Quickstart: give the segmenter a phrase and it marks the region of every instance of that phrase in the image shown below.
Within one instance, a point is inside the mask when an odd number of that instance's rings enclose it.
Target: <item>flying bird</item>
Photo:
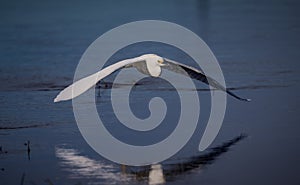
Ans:
[[[79,80],[62,90],[57,96],[54,100],[54,102],[66,101],[74,98],[78,96],[86,91],[92,87],[101,80],[114,72],[123,68],[129,68],[134,67],[140,72],[146,75],[154,77],[159,77],[163,68],[183,75],[188,76],[193,79],[198,80],[206,84],[223,91],[236,98],[243,101],[250,101],[250,99],[245,99],[238,96],[233,93],[227,89],[215,80],[210,77],[205,75],[202,71],[193,67],[165,58],[159,56],[155,54],[146,54],[141,56],[129,59],[122,60],[103,69],[98,72]]]

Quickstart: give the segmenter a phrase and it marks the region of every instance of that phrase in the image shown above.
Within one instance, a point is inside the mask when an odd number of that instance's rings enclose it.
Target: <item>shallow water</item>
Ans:
[[[106,160],[91,149],[80,134],[73,115],[71,101],[53,104],[53,99],[59,91],[72,82],[74,71],[83,52],[97,37],[112,28],[131,21],[147,19],[156,19],[170,21],[186,27],[199,35],[210,47],[216,56],[224,73],[227,86],[240,96],[253,99],[250,103],[241,102],[228,96],[228,102],[225,119],[220,132],[210,149],[204,152],[198,152],[197,148],[203,132],[204,124],[209,115],[210,97],[207,86],[195,82],[201,103],[201,118],[196,131],[189,143],[177,154],[159,166],[153,166],[158,174],[162,169],[163,175],[161,182],[172,184],[299,184],[300,180],[298,175],[300,163],[299,136],[299,69],[300,23],[299,2],[295,1],[171,1],[154,1],[148,2],[130,1],[114,3],[110,1],[70,2],[51,1],[43,2],[30,0],[25,2],[6,1],[0,3],[0,81],[0,147],[0,184],[151,184],[151,166],[139,167],[124,167]],[[139,145],[154,143],[166,137],[176,125],[176,114],[171,113],[159,129],[144,135],[124,130],[117,122],[111,110],[110,99],[112,76],[100,84],[100,96],[96,97],[98,111],[105,121],[106,127],[120,139]],[[176,91],[161,79],[145,78],[131,94],[135,98],[133,111],[138,117],[145,118],[150,113],[142,110],[148,106],[148,99],[159,94],[164,98],[171,112],[179,111]],[[167,45],[147,42],[133,45],[120,50],[106,64],[145,53],[156,53],[192,65],[196,65],[185,53]],[[125,74],[129,80],[115,86],[120,94],[132,83],[130,79],[134,69]],[[24,144],[30,139],[30,153]],[[193,90],[182,87],[183,93]]]

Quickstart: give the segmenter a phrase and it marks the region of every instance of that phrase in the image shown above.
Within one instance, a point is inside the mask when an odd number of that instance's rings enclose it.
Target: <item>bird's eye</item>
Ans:
[[[158,60],[158,63],[162,64],[163,62],[163,60]]]

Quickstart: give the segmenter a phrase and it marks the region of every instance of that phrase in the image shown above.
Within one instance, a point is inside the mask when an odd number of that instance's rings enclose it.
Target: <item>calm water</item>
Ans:
[[[300,35],[300,2],[296,1],[198,1],[153,1],[149,2],[133,1],[92,1],[88,2],[78,1],[67,2],[55,1],[42,2],[38,1],[0,1],[0,103],[0,184],[148,184],[153,182],[152,172],[163,173],[167,184],[300,184],[299,111]],[[121,166],[104,159],[91,149],[80,134],[73,115],[71,101],[53,104],[53,99],[61,89],[72,82],[74,71],[81,56],[85,50],[98,36],[115,27],[128,22],[146,19],[154,19],[170,21],[186,27],[199,35],[210,47],[218,59],[223,71],[227,85],[240,95],[252,99],[251,103],[241,102],[229,97],[225,119],[220,132],[210,149],[201,153],[196,150],[202,134],[204,125],[209,115],[209,93],[206,86],[196,82],[201,103],[201,117],[198,128],[189,143],[175,156],[159,165],[136,168]],[[110,108],[110,88],[105,88],[114,78],[107,78],[102,85],[101,97],[96,96],[98,111],[116,137],[130,143],[144,145],[157,142],[169,134],[176,125],[176,112],[178,108],[177,93],[162,80],[147,78],[132,92],[137,108],[132,110],[139,118],[147,117],[148,112],[142,110],[147,107],[149,98],[159,95],[164,98],[171,111],[160,130],[144,135],[124,131],[117,122]],[[145,53],[156,53],[176,59],[187,64],[193,65],[193,61],[178,49],[157,43],[142,43],[127,47],[116,53],[107,63],[112,63],[124,58],[132,57]],[[30,140],[30,154],[24,144]],[[121,93],[127,85],[117,87]]]

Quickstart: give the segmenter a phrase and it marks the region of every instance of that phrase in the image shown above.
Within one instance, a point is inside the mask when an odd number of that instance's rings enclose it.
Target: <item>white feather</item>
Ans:
[[[127,65],[137,62],[141,61],[141,57],[136,57],[138,58],[127,59],[114,64],[109,66],[98,72],[77,81],[60,92],[54,100],[54,102],[56,102],[68,100],[72,99],[78,96],[86,91],[92,87],[99,81],[112,73],[117,70]]]

